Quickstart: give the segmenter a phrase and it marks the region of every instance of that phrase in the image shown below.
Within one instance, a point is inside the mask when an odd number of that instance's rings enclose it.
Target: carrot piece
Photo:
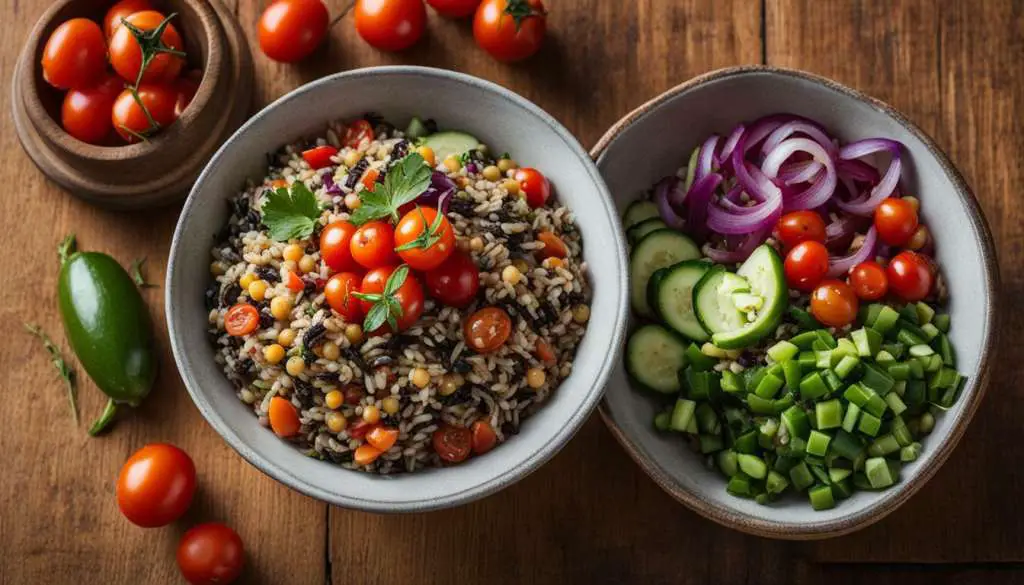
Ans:
[[[274,396],[271,400],[269,408],[269,419],[272,430],[280,437],[289,437],[298,433],[301,427],[297,409],[288,400],[278,396]]]
[[[366,441],[371,445],[383,452],[389,450],[396,442],[399,435],[399,431],[393,428],[381,426],[377,426],[370,431],[366,436]]]
[[[383,452],[372,445],[364,444],[357,448],[354,453],[354,462],[358,465],[363,466],[368,465],[376,460]]]

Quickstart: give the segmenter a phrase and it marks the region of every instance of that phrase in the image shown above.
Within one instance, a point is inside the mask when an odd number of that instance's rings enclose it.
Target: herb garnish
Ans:
[[[295,238],[305,238],[311,235],[315,228],[316,221],[321,215],[321,207],[314,194],[302,182],[298,181],[291,184],[290,188],[281,187],[268,193],[261,209],[263,223],[267,225],[271,239],[282,242]]]
[[[418,248],[427,249],[431,247],[441,239],[441,225],[444,218],[444,213],[439,210],[436,215],[434,220],[428,228],[421,233],[414,239],[394,249],[397,252]],[[428,224],[421,207],[417,206],[416,209],[419,214],[424,225]]]
[[[147,282],[142,273],[142,267],[148,258],[145,257],[134,260],[131,266],[131,276],[136,285],[142,288],[156,287],[157,285]]]
[[[383,184],[376,185],[373,191],[364,191],[361,195],[361,206],[352,214],[351,221],[358,226],[372,220],[389,217],[396,221],[399,219],[398,210],[401,206],[411,202],[427,190],[430,184],[432,172],[418,153],[411,153],[405,157],[388,172]]]
[[[39,327],[25,322],[24,327],[29,333],[41,340],[50,357],[52,363],[58,374],[64,381],[74,421],[76,425],[79,423],[79,416],[77,402],[76,377],[75,372],[67,363],[64,359],[61,351]]]
[[[381,294],[371,294],[352,292],[353,296],[362,300],[373,303],[364,320],[363,330],[368,333],[376,330],[386,322],[390,325],[393,331],[397,331],[397,318],[402,316],[404,312],[400,302],[394,294],[403,286],[407,278],[409,270],[408,266],[402,264],[390,275]]]

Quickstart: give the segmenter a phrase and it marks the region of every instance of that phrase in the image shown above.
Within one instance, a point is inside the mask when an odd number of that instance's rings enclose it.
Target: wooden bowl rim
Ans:
[[[668,494],[702,516],[724,526],[757,536],[788,540],[817,540],[845,535],[866,527],[884,518],[902,505],[933,477],[958,444],[986,392],[993,364],[995,350],[1000,332],[995,314],[999,305],[1000,275],[992,234],[978,200],[962,175],[931,137],[891,105],[830,79],[803,71],[764,65],[749,65],[717,69],[690,79],[658,95],[622,117],[599,140],[590,153],[596,162],[622,131],[655,109],[679,95],[718,80],[755,74],[772,74],[796,78],[818,84],[873,107],[887,114],[920,140],[940,164],[969,210],[968,218],[979,238],[989,301],[985,317],[985,341],[980,350],[979,377],[966,383],[974,386],[963,411],[955,421],[949,437],[939,445],[933,458],[902,488],[859,513],[842,519],[814,523],[776,522],[748,516],[713,502],[697,492],[684,489],[644,455],[633,441],[615,422],[604,398],[598,406],[598,412],[612,434],[633,460]]]

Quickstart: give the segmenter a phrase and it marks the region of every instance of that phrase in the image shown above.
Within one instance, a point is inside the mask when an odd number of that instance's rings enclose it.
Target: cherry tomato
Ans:
[[[336,271],[348,271],[356,269],[357,265],[353,259],[350,247],[352,237],[356,231],[356,226],[349,222],[341,220],[333,222],[324,227],[320,236],[320,255],[329,268]]]
[[[914,205],[905,200],[897,198],[888,198],[881,202],[875,211],[874,222],[879,238],[885,243],[891,246],[905,246],[918,228],[918,214]]]
[[[468,458],[472,448],[472,434],[469,429],[450,425],[443,425],[433,433],[432,440],[433,447],[441,459],[451,463],[459,463]]]
[[[105,79],[96,85],[85,89],[72,89],[65,95],[62,107],[61,119],[64,130],[76,139],[92,144],[100,144],[110,137],[113,129],[111,119],[114,102],[123,87],[122,81],[117,76],[107,75]]]
[[[542,207],[546,202],[550,196],[551,190],[550,183],[546,177],[539,171],[533,168],[520,168],[515,173],[514,178],[519,184],[521,194],[525,196],[530,207],[535,208]]]
[[[240,303],[231,307],[227,312],[224,319],[225,330],[229,335],[236,336],[243,336],[253,332],[259,327],[259,312],[254,306],[247,303]]]
[[[132,31],[127,26],[118,26],[110,39],[109,50],[110,62],[116,72],[128,82],[134,84],[138,77],[143,60],[142,50]],[[170,82],[176,78],[184,65],[184,58],[165,52],[159,52],[152,58],[142,75],[142,82]],[[151,10],[132,13],[123,20],[144,32],[154,30],[166,19],[162,13]],[[173,25],[168,23],[160,38],[165,46],[182,52],[184,45],[181,37]]]
[[[476,296],[479,286],[479,268],[468,254],[456,250],[441,265],[425,274],[426,285],[431,296],[448,306],[463,308],[469,305]]]
[[[468,346],[478,353],[489,353],[495,351],[505,344],[512,331],[512,322],[507,312],[497,307],[487,307],[477,311],[465,320],[463,329],[464,339]]]
[[[911,251],[904,251],[895,256],[890,262],[886,272],[890,289],[903,300],[910,302],[922,300],[928,295],[934,285],[934,275],[932,265],[925,256]]]
[[[396,264],[398,259],[394,251],[394,229],[388,222],[376,220],[368,222],[357,228],[350,240],[350,250],[352,258],[359,264],[366,268],[370,269]]]
[[[149,0],[119,0],[107,11],[103,21],[103,30],[106,39],[110,39],[121,23],[122,19],[134,13],[154,9]]]
[[[343,140],[344,145],[351,148],[359,148],[361,144],[372,142],[375,136],[372,126],[367,120],[360,119],[353,122],[347,126]]]
[[[311,168],[315,170],[336,164],[330,159],[338,153],[338,149],[329,145],[322,145],[303,151],[302,154],[303,159],[309,164]]]
[[[191,74],[176,79],[173,83],[176,93],[174,113],[175,120],[181,116],[193,99],[198,91],[202,74],[197,72],[198,75]]]
[[[84,18],[74,18],[59,25],[50,36],[44,48],[42,60],[43,77],[49,84],[61,89],[90,87],[101,81],[105,70],[107,48],[103,33],[95,22]]]
[[[556,355],[550,345],[542,339],[538,338],[535,348],[536,357],[540,360],[546,363],[554,363],[556,360]]]
[[[286,438],[296,435],[301,430],[301,422],[299,418],[297,410],[293,404],[288,400],[279,396],[274,396],[271,400],[268,411],[268,415],[271,428],[278,436]]]
[[[485,420],[479,420],[474,422],[471,428],[472,436],[472,449],[475,454],[483,454],[493,449],[497,442],[497,436],[492,426]]]
[[[396,292],[394,296],[402,308],[402,315],[397,317],[398,330],[407,329],[418,321],[423,311],[424,294],[421,285],[414,275],[410,272],[402,285]],[[369,271],[363,279],[359,292],[366,294],[378,294],[382,293],[387,280],[395,270],[396,266],[384,266]],[[373,303],[362,301],[363,312],[368,312]],[[390,330],[390,325],[383,325],[380,331]]]
[[[196,475],[194,463],[184,451],[172,445],[159,443],[148,445],[137,451],[126,461],[120,472],[116,489],[118,504],[123,515],[134,524],[146,528],[164,526],[180,518],[190,506],[196,487]]]
[[[388,451],[396,442],[399,435],[399,431],[393,428],[382,426],[376,426],[366,434],[366,442],[383,452]]]
[[[876,262],[872,261],[866,261],[855,266],[850,272],[849,281],[858,297],[863,300],[877,300],[885,296],[888,290],[888,279],[885,269]]]
[[[357,465],[364,466],[372,463],[384,452],[371,445],[365,444],[360,446],[355,450],[353,460]]]
[[[498,60],[504,62],[518,61],[531,56],[537,52],[543,42],[546,31],[546,12],[542,0],[483,0],[476,12],[473,25],[474,37],[478,45]],[[512,14],[528,12],[528,16],[516,18]]]
[[[412,268],[421,271],[429,271],[435,269],[449,257],[456,247],[454,230],[446,217],[441,213],[438,221],[439,214],[435,208],[418,206],[401,218],[395,231],[394,240],[397,252],[401,259]],[[439,222],[436,230],[430,231],[435,221]]]
[[[371,430],[378,425],[375,423],[370,423],[360,419],[360,420],[348,428],[348,433],[351,438],[358,439],[364,438]]]
[[[174,122],[175,103],[177,98],[175,90],[169,85],[142,84],[137,91],[139,99],[157,124],[158,128],[152,128],[150,121],[142,107],[129,89],[124,89],[114,102],[112,113],[112,120],[114,128],[120,136],[129,143],[138,142],[141,136],[148,136]]]
[[[784,214],[776,225],[776,232],[779,239],[787,249],[791,248],[804,241],[812,241],[824,244],[826,240],[826,224],[819,214],[809,210],[802,210]]]
[[[843,327],[852,323],[856,319],[859,306],[858,298],[853,289],[844,282],[832,279],[824,281],[811,293],[810,306],[811,313],[818,321],[827,326],[834,327]]]
[[[184,578],[192,585],[226,585],[235,581],[242,571],[245,556],[243,544],[237,533],[228,526],[218,523],[205,523],[193,527],[184,534],[179,544],[176,555],[178,565]]]
[[[305,284],[299,276],[294,272],[288,270],[286,277],[286,287],[290,290],[297,292],[304,290]]]
[[[450,18],[461,18],[472,15],[482,0],[427,0],[427,3],[442,16]]]
[[[328,11],[322,0],[276,0],[265,9],[261,16],[258,27],[258,38],[261,49],[268,58],[281,62],[293,62],[301,60],[310,55],[324,39],[328,33],[329,19]]]
[[[559,258],[565,258],[568,254],[568,249],[564,242],[558,236],[551,232],[547,231],[542,231],[537,233],[537,239],[544,244],[544,247],[534,252],[540,260],[552,257]]]
[[[422,35],[426,24],[426,10],[422,0],[357,0],[355,6],[355,24],[357,32],[369,44],[384,51],[401,51],[415,44]]]
[[[333,275],[327,282],[324,291],[328,303],[333,310],[340,314],[345,321],[351,323],[359,322],[363,315],[362,302],[350,293],[359,292],[359,286],[362,279],[359,275],[351,272],[342,272]]]
[[[816,241],[803,241],[792,248],[785,258],[784,267],[787,282],[791,288],[810,293],[822,280],[828,271],[828,252],[824,245]]]

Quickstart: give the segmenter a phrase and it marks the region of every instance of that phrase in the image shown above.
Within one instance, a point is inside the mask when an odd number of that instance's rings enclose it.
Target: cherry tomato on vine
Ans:
[[[894,257],[890,262],[886,272],[890,290],[905,301],[920,301],[928,295],[934,285],[934,274],[932,265],[925,256],[911,251],[904,251]]]
[[[866,261],[855,266],[850,272],[849,281],[858,297],[863,300],[877,300],[885,296],[888,291],[888,279],[885,269],[875,261]]]
[[[874,224],[880,239],[890,246],[903,246],[907,244],[917,229],[919,223],[917,210],[913,204],[903,199],[895,198],[888,198],[881,202],[874,212]]]
[[[130,143],[139,141],[141,136],[146,136],[174,122],[175,116],[176,91],[170,85],[154,84],[143,84],[137,89],[138,102],[129,89],[124,89],[114,102],[112,113],[112,120],[114,128],[120,136]],[[146,109],[158,126],[154,128],[146,114]]]
[[[137,12],[152,10],[153,7],[149,0],[121,0],[113,4],[106,13],[103,22],[103,29],[106,40],[111,38],[123,19]]]
[[[394,251],[395,244],[394,229],[387,221],[374,220],[366,223],[355,230],[350,242],[350,249],[352,258],[363,267],[370,269],[395,264],[398,259]]]
[[[184,534],[177,549],[176,558],[179,568],[184,578],[192,585],[227,585],[235,581],[241,573],[244,565],[244,548],[241,539],[235,531],[226,525],[218,523],[205,523],[193,527]]]
[[[472,15],[482,0],[427,0],[428,4],[441,15],[448,18],[461,18]]]
[[[468,254],[456,250],[441,265],[425,274],[427,289],[431,296],[449,306],[460,308],[468,306],[476,296],[479,288],[479,269],[473,260]]]
[[[826,224],[819,214],[809,210],[803,210],[784,214],[775,227],[779,239],[787,249],[791,248],[804,241],[814,241],[824,244],[826,240]]]
[[[546,33],[546,12],[542,0],[483,0],[476,12],[473,25],[474,37],[478,45],[498,60],[504,62],[514,62],[530,57],[540,49]]]
[[[356,0],[355,11],[355,24],[357,32],[368,44],[385,51],[401,51],[415,44],[421,37],[426,25],[426,10],[422,0]]]
[[[822,281],[828,270],[829,255],[824,245],[815,241],[803,241],[792,248],[785,257],[784,267],[786,279],[790,287],[806,292],[811,292]]]
[[[45,45],[41,62],[44,79],[52,86],[62,89],[90,87],[101,81],[105,70],[107,48],[103,33],[95,22],[85,18],[73,18],[59,25],[50,36]]]
[[[129,83],[135,84],[143,63],[143,53],[135,36],[128,26],[122,25],[117,27],[110,39],[109,48],[110,63],[116,72]],[[157,52],[148,64],[141,78],[142,83],[169,82],[176,78],[184,65],[184,59],[180,56],[165,52]],[[144,32],[155,30],[166,18],[161,12],[147,10],[131,14],[122,21]],[[160,37],[161,42],[169,48],[184,51],[184,45],[181,37],[173,24],[168,23]]]
[[[258,27],[258,38],[261,49],[268,58],[281,62],[296,62],[309,56],[326,37],[329,24],[329,16],[327,8],[321,0],[276,0],[265,9],[261,16]]]
[[[546,177],[538,170],[533,168],[521,168],[515,172],[514,178],[519,184],[521,193],[524,194],[530,207],[535,208],[542,207],[550,197],[551,189],[550,183]]]
[[[396,316],[398,330],[406,330],[418,321],[423,312],[424,296],[423,290],[419,282],[412,272],[409,272],[404,283],[399,288],[394,295],[402,310],[402,316]],[[360,292],[366,294],[381,294],[388,279],[395,270],[396,266],[384,266],[369,271],[364,278],[360,287]],[[373,303],[361,300],[364,313],[369,311]],[[385,331],[390,330],[389,325],[384,325],[380,330]]]
[[[178,519],[186,512],[192,501],[196,486],[196,475],[194,463],[184,451],[171,444],[149,444],[137,451],[126,461],[120,472],[116,489],[118,504],[123,515],[134,524],[146,528],[164,526]]]
[[[321,257],[330,269],[337,271],[349,271],[354,270],[359,266],[353,259],[351,251],[351,240],[357,229],[355,225],[347,221],[339,220],[326,225],[320,234],[320,251]]]
[[[116,76],[108,75],[103,81],[89,88],[69,90],[63,101],[61,115],[62,126],[67,133],[77,139],[90,144],[102,144],[112,134],[112,112],[114,103],[123,86],[122,80]]]
[[[832,279],[824,281],[812,292],[810,300],[810,312],[821,323],[830,327],[843,327],[853,323],[857,316],[859,301],[853,289],[847,284],[841,281]]]
[[[350,272],[342,272],[334,275],[327,281],[324,291],[329,306],[343,317],[345,321],[350,323],[357,322],[363,317],[362,301],[353,296],[353,292],[361,292],[359,287],[363,279],[357,274]]]
[[[489,353],[497,350],[504,345],[511,334],[512,328],[512,323],[511,319],[506,311],[497,307],[486,307],[475,312],[466,319],[463,326],[463,333],[466,344],[477,353]]]
[[[422,271],[429,271],[435,269],[447,259],[456,248],[454,231],[448,219],[439,213],[435,208],[417,206],[403,216],[397,225],[394,237],[395,246],[398,254],[404,262],[414,269]],[[432,230],[435,221],[439,222],[436,229]]]
[[[470,430],[465,428],[446,424],[435,431],[432,437],[432,444],[439,457],[445,461],[452,463],[458,463],[464,461],[470,454],[472,447],[472,434]]]

